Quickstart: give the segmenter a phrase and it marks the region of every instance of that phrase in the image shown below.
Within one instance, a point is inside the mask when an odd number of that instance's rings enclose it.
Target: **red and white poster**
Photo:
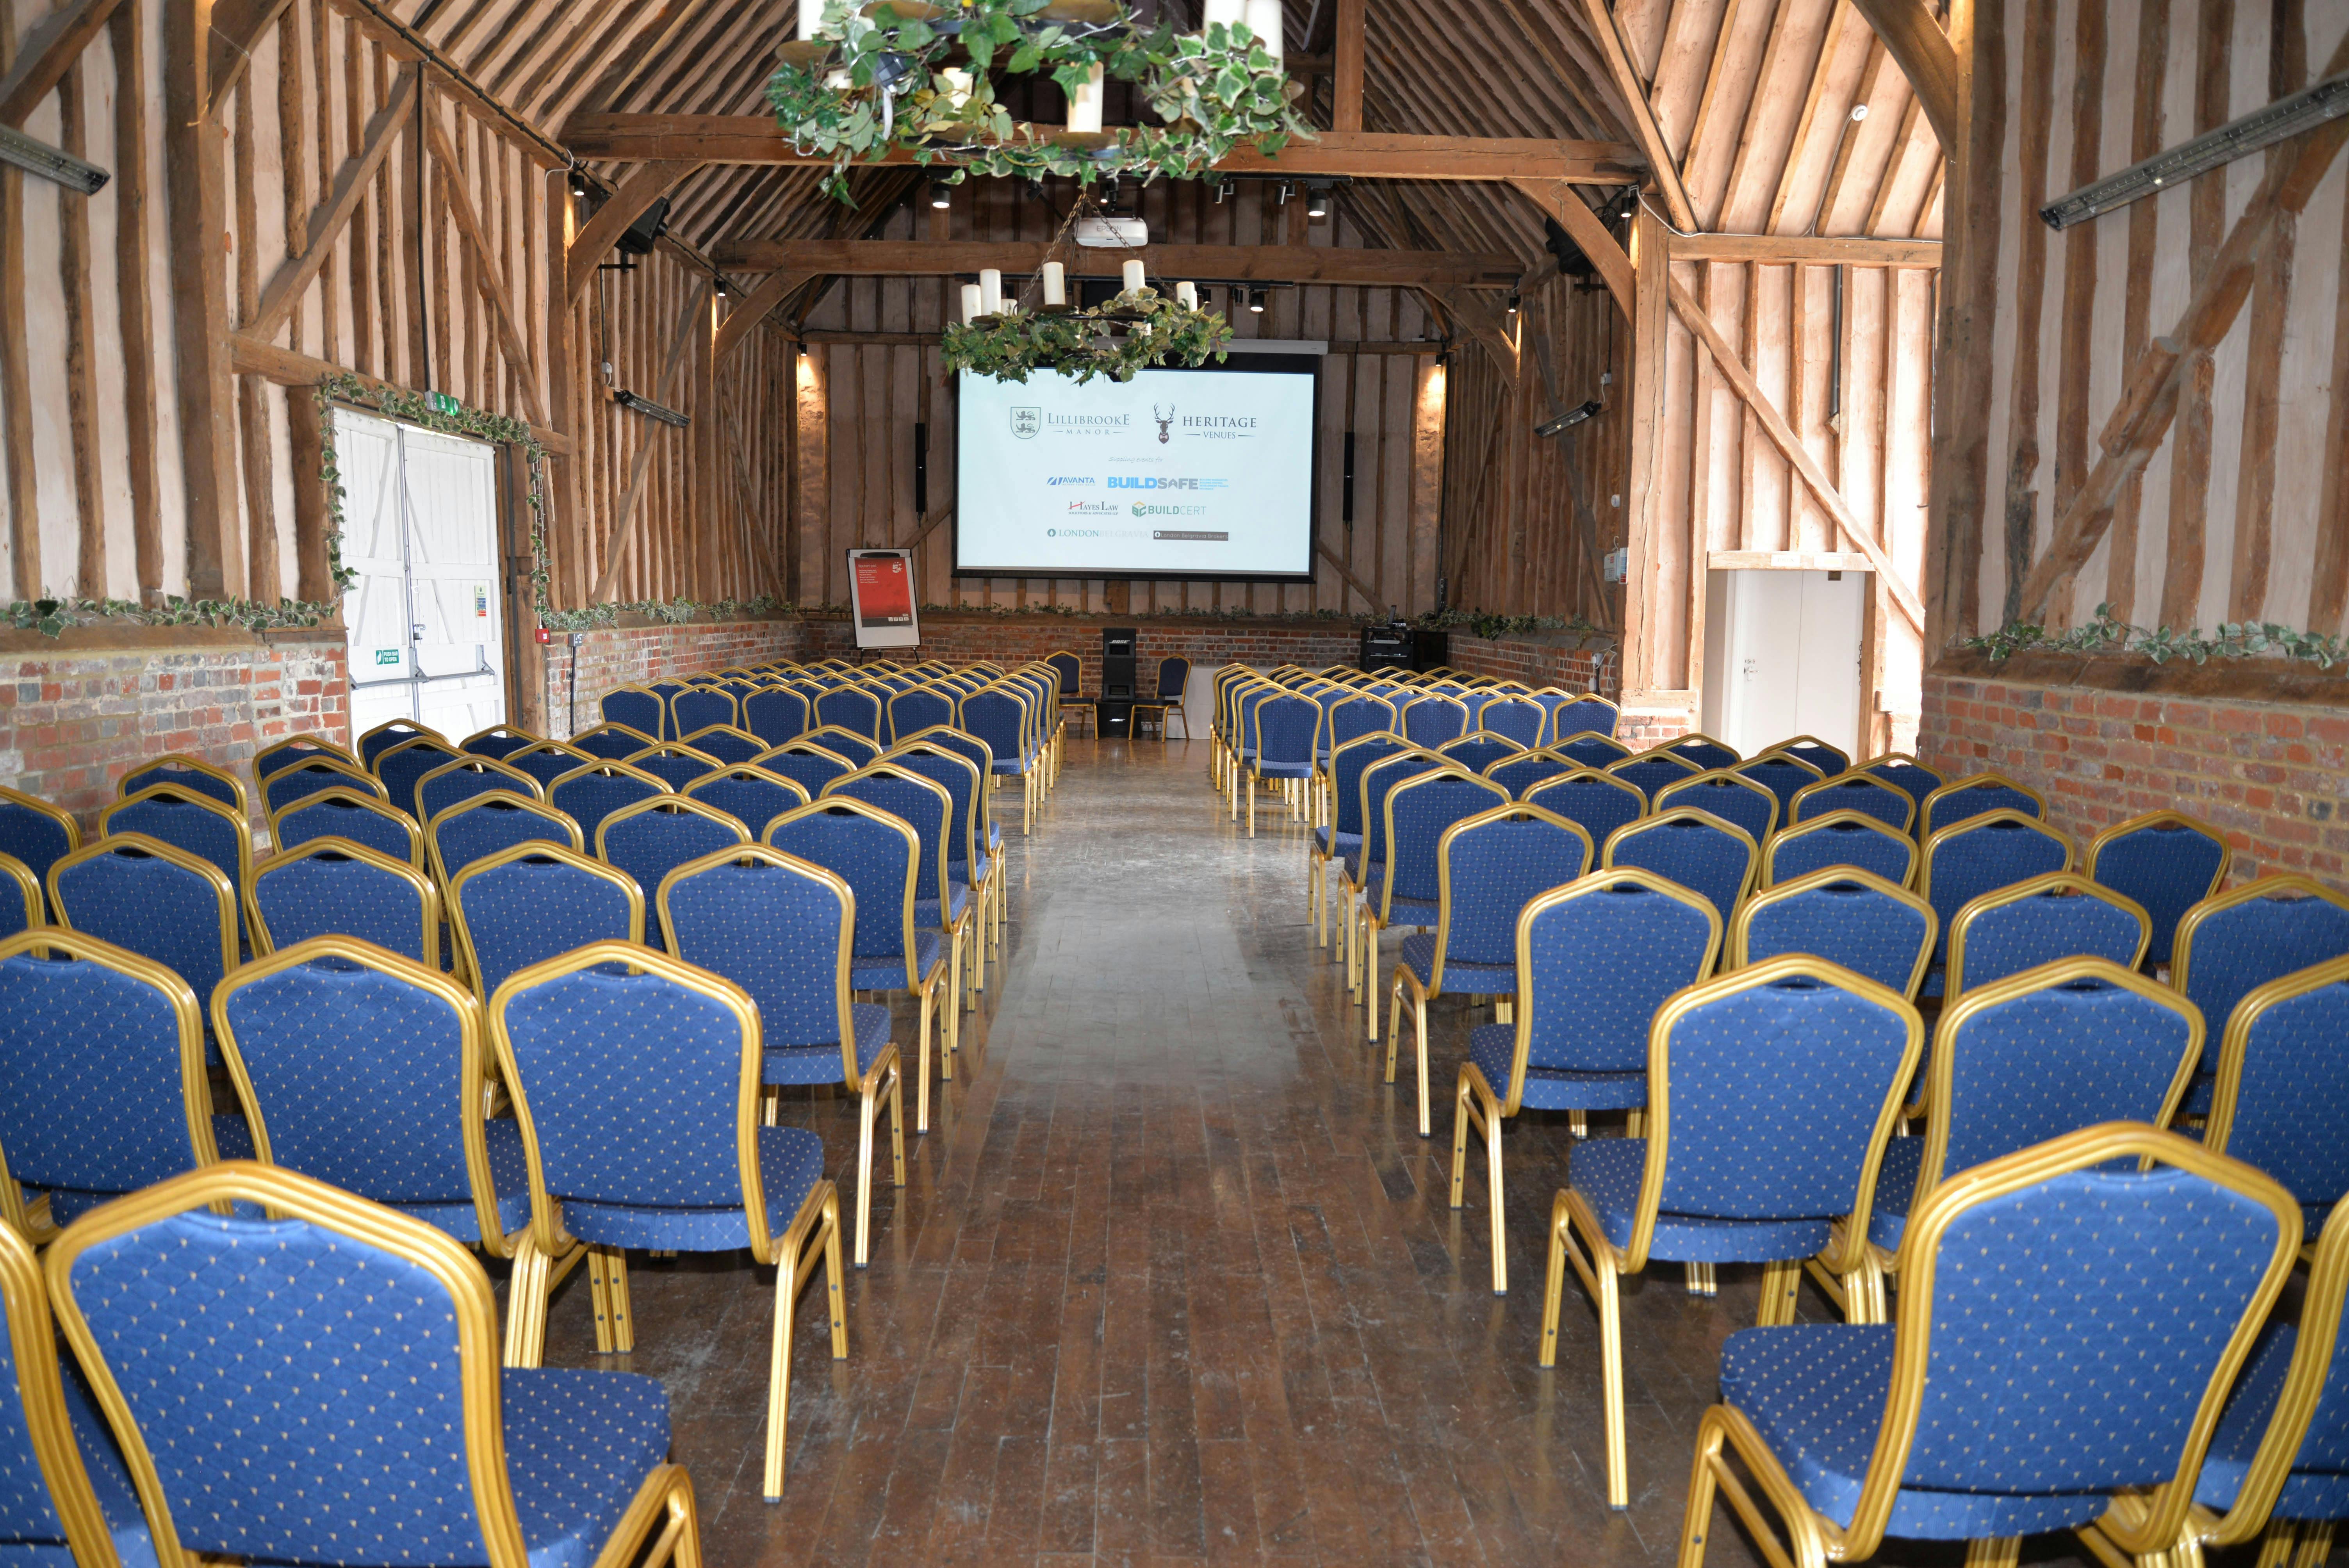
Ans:
[[[862,648],[916,646],[920,643],[911,551],[874,549],[848,552],[857,645]]]

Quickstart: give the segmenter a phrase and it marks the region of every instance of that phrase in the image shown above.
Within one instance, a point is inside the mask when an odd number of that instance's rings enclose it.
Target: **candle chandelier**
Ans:
[[[905,148],[919,163],[944,166],[948,182],[973,174],[1035,179],[1051,173],[1091,183],[1115,177],[1196,177],[1243,143],[1276,157],[1292,137],[1312,137],[1292,107],[1302,88],[1288,80],[1283,66],[1279,0],[1206,0],[1204,27],[1190,35],[1137,23],[1122,0],[800,0],[798,37],[781,44],[767,97],[802,156],[832,158],[831,191],[847,201],[847,168]],[[1050,128],[1015,120],[995,94],[1000,77],[1048,75],[1068,97],[1068,125]],[[1103,129],[1102,94],[1107,80],[1128,81],[1158,123]]]

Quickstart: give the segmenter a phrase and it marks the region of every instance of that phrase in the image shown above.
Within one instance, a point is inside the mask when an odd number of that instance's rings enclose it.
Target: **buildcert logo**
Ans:
[[[1066,514],[1075,516],[1115,516],[1119,510],[1116,503],[1109,501],[1073,501],[1067,504]]]
[[[1107,485],[1110,490],[1209,491],[1226,489],[1229,481],[1223,478],[1195,478],[1150,475],[1126,476],[1108,476]]]
[[[1052,476],[1047,480],[1048,487],[1055,488],[1068,486],[1092,487],[1098,482],[1092,476]]]
[[[1183,506],[1136,502],[1132,505],[1132,514],[1136,517],[1166,516],[1190,517],[1205,515],[1209,509],[1203,505],[1192,505]]]

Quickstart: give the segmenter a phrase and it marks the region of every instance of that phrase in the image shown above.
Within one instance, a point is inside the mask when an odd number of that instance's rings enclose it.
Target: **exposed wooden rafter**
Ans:
[[[517,382],[530,422],[539,427],[547,424],[547,406],[505,283],[504,270],[469,195],[466,173],[439,118],[429,113],[423,117],[428,149],[448,175],[442,188],[450,211],[476,260],[479,291],[492,306],[502,354]]]
[[[1906,76],[1944,150],[1957,147],[1963,137],[1961,72],[1954,46],[1926,0],[1853,0]]]
[[[389,153],[418,97],[419,80],[416,66],[402,68],[387,100],[368,121],[362,145],[340,167],[325,199],[312,210],[302,253],[281,263],[264,290],[255,317],[240,325],[243,331],[263,341],[275,336],[295,303],[317,274]]]
[[[0,77],[0,124],[19,129],[40,101],[57,88],[61,78],[109,19],[119,0],[75,0],[48,15],[18,45],[16,62]]]
[[[1632,67],[1606,0],[1582,0],[1590,30],[1598,41],[1618,91],[1628,105],[1634,133],[1644,154],[1658,191],[1661,195],[1675,229],[1687,233],[1700,227],[1677,165],[1659,128],[1645,88]]]
[[[1482,287],[1506,289],[1518,286],[1524,269],[1511,255],[1305,245],[1221,246],[1160,243],[1138,251],[1081,248],[1061,253],[1071,275],[1116,277],[1126,261],[1143,261],[1152,273],[1166,278],[1309,283],[1368,286]],[[733,242],[718,245],[712,257],[720,267],[748,271],[790,271],[852,275],[943,276],[996,267],[1010,273],[1031,274],[1045,262],[1050,247],[1040,242],[1006,244],[982,242],[806,240]]]
[[[584,294],[604,257],[646,211],[700,166],[698,160],[690,159],[651,162],[626,179],[581,230],[568,249],[565,266],[566,298],[574,302]]]

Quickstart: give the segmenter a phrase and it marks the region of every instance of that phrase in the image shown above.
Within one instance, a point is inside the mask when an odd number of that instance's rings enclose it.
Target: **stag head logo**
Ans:
[[[1161,444],[1169,444],[1171,438],[1171,424],[1176,410],[1174,407],[1170,406],[1162,414],[1157,405],[1153,403],[1153,415],[1159,428],[1158,439]]]

